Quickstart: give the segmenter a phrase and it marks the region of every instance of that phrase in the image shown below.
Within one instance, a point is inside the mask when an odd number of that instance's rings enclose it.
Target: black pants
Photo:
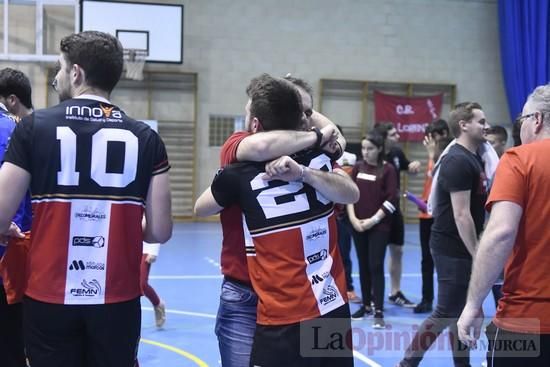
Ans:
[[[26,367],[23,338],[23,312],[21,303],[9,305],[7,301],[4,287],[0,283],[0,366],[5,367]]]
[[[519,366],[540,367],[546,367],[550,366],[550,334],[522,334],[498,328],[492,322],[487,326],[486,333],[489,343],[489,347],[487,353],[487,362],[488,366],[501,367],[515,367]]]
[[[139,298],[125,302],[100,305],[65,305],[40,302],[26,297],[24,301],[24,327],[25,343],[30,364],[34,367],[132,367],[136,364],[137,350],[140,336],[141,318],[141,311]]]
[[[438,278],[438,295],[436,308],[432,313],[420,326],[411,343],[406,350],[401,366],[418,366],[425,353],[443,331],[448,327],[450,328],[450,338],[453,355],[454,366],[469,366],[469,349],[459,341],[456,323],[466,303],[467,291],[471,273],[472,259],[467,259],[450,257],[432,252]]]
[[[351,323],[349,305],[345,304],[316,319],[288,325],[257,325],[251,355],[250,366],[275,367],[354,367],[353,352],[351,347],[342,349],[324,349],[328,344],[304,339],[316,334],[301,330],[301,328],[311,329],[315,327],[321,328],[317,335],[332,335],[331,340],[334,340],[334,333],[345,335],[351,333]],[[317,349],[307,349],[313,346]]]
[[[339,248],[343,262],[345,272],[347,291],[353,291],[354,289],[353,282],[351,274],[352,270],[352,264],[350,256],[352,240],[352,232],[353,230],[351,224],[347,215],[344,215],[337,217],[337,221],[338,239]]]
[[[383,310],[385,281],[384,274],[384,262],[386,249],[389,239],[389,232],[384,232],[373,229],[363,232],[352,231],[358,258],[362,298],[364,306],[370,306],[371,300],[375,303],[375,309]]]
[[[421,218],[419,222],[421,252],[421,254],[422,291],[422,300],[430,303],[433,302],[434,296],[433,278],[434,270],[434,264],[429,245],[431,231],[431,227],[433,223],[433,218]]]

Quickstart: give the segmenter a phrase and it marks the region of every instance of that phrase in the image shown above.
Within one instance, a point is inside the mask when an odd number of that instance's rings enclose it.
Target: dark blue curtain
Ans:
[[[503,74],[510,113],[512,121],[520,114],[526,99],[536,86],[548,83],[549,69],[549,54],[548,41],[550,28],[548,24],[550,4],[549,0],[498,0],[500,35],[500,43]]]

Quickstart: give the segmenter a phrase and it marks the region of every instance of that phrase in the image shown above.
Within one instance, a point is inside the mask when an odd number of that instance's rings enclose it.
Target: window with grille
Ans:
[[[233,132],[238,131],[244,130],[245,126],[244,125],[245,117],[240,115],[210,115],[209,124],[209,146],[221,146],[225,141]]]

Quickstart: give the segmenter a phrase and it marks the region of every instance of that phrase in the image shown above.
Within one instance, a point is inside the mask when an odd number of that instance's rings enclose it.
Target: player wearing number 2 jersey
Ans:
[[[197,201],[195,208],[198,215],[205,215],[237,203],[244,213],[245,239],[251,282],[259,297],[258,318],[250,364],[261,366],[307,366],[311,363],[320,366],[326,365],[351,366],[353,362],[350,349],[338,356],[344,357],[337,361],[333,359],[304,358],[300,336],[300,329],[303,321],[324,317],[338,319],[339,331],[349,331],[349,309],[347,302],[343,269],[336,239],[336,229],[332,201],[353,202],[358,198],[358,189],[349,178],[333,173],[330,158],[318,151],[310,151],[293,158],[285,156],[267,164],[261,163],[244,163],[229,166],[219,172],[210,189],[206,190]],[[265,76],[252,81],[249,91],[250,100],[247,106],[247,120],[249,126],[259,125],[266,131],[277,128],[296,129],[300,122],[299,114],[292,125],[292,92],[283,81]],[[329,350],[324,356],[335,357]],[[282,121],[286,122],[285,126],[276,125]],[[286,103],[278,104],[286,96]]]
[[[119,79],[122,69],[122,47],[116,38],[102,32],[82,32],[62,39],[59,69],[54,84],[62,102],[51,108],[37,111],[20,123],[14,131],[0,176],[2,188],[12,187],[0,199],[0,213],[13,213],[13,200],[19,200],[30,182],[34,214],[27,274],[28,285],[24,302],[25,334],[28,355],[32,366],[134,366],[140,330],[140,266],[142,240],[164,242],[170,238],[172,228],[168,179],[168,159],[162,139],[145,124],[132,119],[107,99]],[[0,215],[0,231],[8,227],[5,217]]]

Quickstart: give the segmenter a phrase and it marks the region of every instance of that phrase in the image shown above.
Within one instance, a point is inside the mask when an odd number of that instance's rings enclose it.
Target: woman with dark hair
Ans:
[[[383,317],[384,279],[384,260],[391,227],[391,216],[396,210],[398,198],[397,181],[395,170],[384,160],[384,138],[373,130],[361,142],[363,160],[354,165],[351,175],[360,190],[360,198],[358,202],[347,206],[348,215],[354,230],[353,235],[359,262],[360,281],[363,303],[362,307],[352,315],[352,319],[360,319],[372,313],[371,300],[374,304],[374,328],[386,328]]]

